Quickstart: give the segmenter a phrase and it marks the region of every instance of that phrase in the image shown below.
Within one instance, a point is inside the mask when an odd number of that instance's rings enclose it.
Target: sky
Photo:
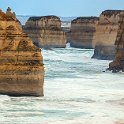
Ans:
[[[124,0],[0,0],[0,9],[2,9],[5,13],[7,6],[11,7],[12,11],[16,12],[17,15],[34,15],[38,16],[53,15],[65,17],[80,16],[99,16],[102,11],[109,9],[119,9],[124,10]]]

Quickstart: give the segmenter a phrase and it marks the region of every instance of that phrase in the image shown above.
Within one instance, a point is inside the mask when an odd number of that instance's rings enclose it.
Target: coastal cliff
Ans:
[[[114,44],[116,39],[117,33],[119,26],[119,16],[122,11],[123,10],[106,10],[101,13],[99,21],[97,25],[96,26],[96,31],[93,38],[93,46],[95,49],[94,54],[92,58],[103,59],[107,60],[111,60],[114,59],[115,55],[115,46]]]
[[[124,13],[123,11],[120,15],[120,19],[119,24],[120,22],[119,29],[117,35],[117,37],[115,43],[116,49],[115,60],[111,63],[109,65],[109,70],[112,70],[114,72],[123,71],[124,73]]]
[[[71,40],[70,44],[72,47],[83,48],[93,48],[92,46],[93,36],[96,30],[95,27],[97,23],[99,18],[97,17],[79,17],[75,19],[71,22]]]
[[[64,32],[62,31],[60,18],[56,16],[42,16],[40,17],[30,17],[26,23],[25,27],[24,25],[24,30],[33,41],[33,43],[37,46],[41,48],[50,48],[52,47],[59,48],[63,47],[62,48],[66,47],[66,36]]]
[[[8,8],[6,13],[2,12],[2,10],[0,10],[0,94],[3,94],[15,96],[25,96],[23,95],[30,96],[43,96],[43,90],[44,76],[44,72],[43,59],[41,54],[41,50],[34,45],[31,40],[26,34],[22,32],[21,24],[20,23],[16,18],[16,14],[11,12],[11,8]]]

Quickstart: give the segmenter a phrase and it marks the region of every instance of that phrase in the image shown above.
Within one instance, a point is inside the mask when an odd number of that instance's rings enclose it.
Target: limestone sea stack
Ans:
[[[3,94],[15,96],[43,96],[43,90],[44,76],[44,72],[43,59],[41,54],[41,50],[34,45],[31,40],[26,34],[22,32],[21,24],[20,23],[16,18],[16,17],[15,13],[12,13],[10,8],[8,8],[6,13],[2,12],[2,10],[0,10],[0,94]]]
[[[62,48],[66,47],[66,37],[64,32],[62,31],[60,18],[56,16],[43,16],[39,17],[30,17],[26,23],[25,27],[24,25],[24,30],[33,41],[33,43],[37,46],[41,48],[52,48],[50,47],[57,48]]]
[[[116,42],[115,40],[116,50],[115,59],[111,64],[110,62],[109,69],[110,70],[112,70],[114,72],[123,71],[124,73],[124,13],[123,11],[120,15],[120,19],[119,23],[120,21],[119,29],[117,35]]]
[[[106,10],[101,13],[99,21],[97,25],[96,26],[96,33],[94,35],[93,42],[93,46],[95,49],[93,57],[94,58],[107,60],[111,60],[114,59],[115,55],[115,46],[114,44],[116,39],[117,33],[119,26],[119,16],[122,11],[123,10]]]
[[[70,44],[72,47],[83,48],[93,48],[92,46],[93,36],[96,30],[95,28],[97,23],[98,23],[98,19],[100,18],[97,17],[79,17],[75,19],[71,22],[71,40]]]

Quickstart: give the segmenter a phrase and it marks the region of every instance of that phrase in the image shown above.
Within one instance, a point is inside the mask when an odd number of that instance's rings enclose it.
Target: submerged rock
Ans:
[[[96,26],[96,31],[93,38],[93,46],[95,49],[94,54],[92,58],[103,59],[110,60],[114,59],[115,55],[115,46],[114,44],[116,39],[117,33],[119,26],[119,16],[122,11],[123,13],[123,10],[106,10],[101,13],[99,21],[97,25]]]
[[[11,9],[9,8],[8,7],[6,14],[0,10],[0,94],[12,95],[13,96],[25,96],[23,95],[30,96],[43,96],[43,90],[44,76],[44,72],[43,59],[41,54],[41,50],[34,45],[31,40],[26,34],[22,32],[22,29],[20,24],[16,17],[15,13],[11,13]]]
[[[120,21],[119,29],[117,35],[116,42],[115,40],[116,49],[115,60],[113,62],[109,64],[109,70],[112,70],[114,72],[123,71],[124,73],[124,12],[122,12],[120,16],[120,20],[119,23]]]
[[[79,17],[75,19],[71,22],[71,40],[70,44],[72,47],[83,48],[93,48],[92,46],[93,36],[96,30],[95,28],[99,18],[97,17]]]
[[[58,48],[62,48],[66,47],[66,37],[64,32],[62,31],[60,18],[56,16],[42,16],[40,17],[30,17],[26,23],[25,27],[24,25],[24,30],[33,41],[35,45],[41,48],[49,48],[53,47]]]

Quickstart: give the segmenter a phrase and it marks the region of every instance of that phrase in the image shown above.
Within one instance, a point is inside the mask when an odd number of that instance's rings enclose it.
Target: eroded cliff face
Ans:
[[[98,23],[98,19],[100,18],[96,17],[79,17],[75,19],[74,19],[71,24],[71,40],[70,44],[72,47],[83,48],[93,48],[92,46],[93,36],[96,30],[95,28],[97,23]]]
[[[22,29],[19,22],[16,18],[16,17],[15,13],[11,13],[11,9],[9,8],[8,7],[6,14],[4,13],[0,10],[0,94],[5,94],[15,96],[21,96],[25,95],[30,96],[43,96],[43,89],[44,75],[44,71],[43,60],[40,49],[35,46],[32,42],[30,38],[24,33],[23,34]]]
[[[25,27],[24,25],[24,30],[33,41],[35,45],[41,48],[49,48],[53,47],[57,48],[66,47],[66,37],[64,32],[62,31],[60,18],[55,16],[44,16],[40,17],[30,17],[26,23]]]
[[[123,10],[106,10],[101,13],[99,21],[97,25],[96,26],[96,33],[94,34],[93,41],[93,46],[95,49],[94,53],[93,58],[102,59],[106,59],[110,60],[114,59],[115,55],[115,46],[114,44],[116,39],[117,33],[119,26],[119,16],[122,11]]]
[[[120,21],[119,27],[118,34],[117,32],[117,37],[115,42],[116,48],[115,60],[111,63],[110,62],[109,69],[110,70],[112,70],[114,72],[123,71],[124,73],[124,13],[123,11],[120,15],[120,19],[119,23]]]

